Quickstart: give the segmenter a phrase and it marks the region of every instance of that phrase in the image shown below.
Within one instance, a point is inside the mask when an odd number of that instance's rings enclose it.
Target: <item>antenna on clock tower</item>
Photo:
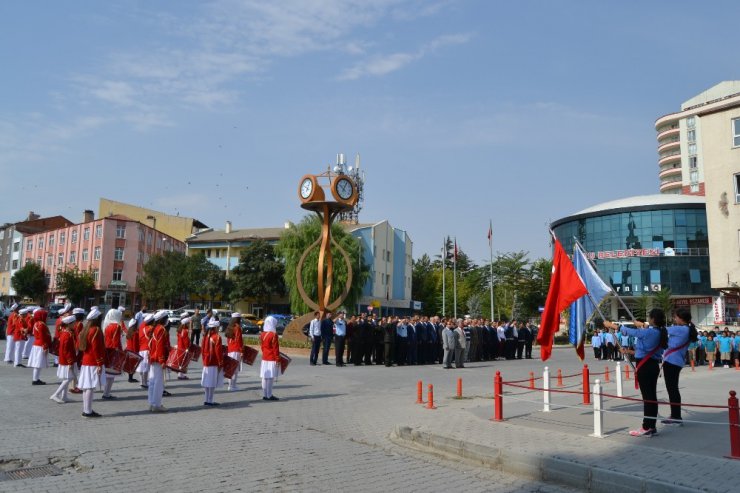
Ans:
[[[351,210],[339,213],[339,220],[346,223],[355,224],[359,224],[359,214],[363,207],[364,201],[364,182],[365,176],[364,171],[360,167],[360,154],[358,153],[355,158],[355,162],[354,166],[347,166],[344,153],[337,154],[337,164],[335,168],[339,173],[346,174],[351,177],[355,184],[357,189],[357,194],[358,200]]]

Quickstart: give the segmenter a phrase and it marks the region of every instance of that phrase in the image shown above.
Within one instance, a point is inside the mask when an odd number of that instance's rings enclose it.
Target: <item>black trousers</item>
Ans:
[[[399,337],[397,340],[396,349],[396,363],[400,366],[406,365],[407,361],[407,353],[408,349],[407,338],[403,338]]]
[[[197,330],[193,330],[191,336],[191,344],[200,345],[200,339],[201,331],[202,330],[198,329]]]
[[[651,357],[639,369],[636,375],[644,403],[644,415],[642,427],[645,429],[654,429],[656,426],[656,419],[658,411],[657,396],[657,382],[660,370],[659,362]],[[641,360],[637,360],[638,366]]]
[[[526,342],[525,345],[525,358],[528,359],[532,359],[532,342]]]
[[[345,336],[340,336],[336,335],[335,338],[335,354],[336,363],[339,367],[344,364]]]
[[[679,377],[682,367],[677,366],[670,363],[664,362],[663,367],[663,372],[666,388],[671,404],[671,419],[681,420],[681,395],[679,389]]]

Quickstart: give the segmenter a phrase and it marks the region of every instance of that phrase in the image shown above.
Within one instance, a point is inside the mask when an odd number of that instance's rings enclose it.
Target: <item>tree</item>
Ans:
[[[640,318],[647,320],[649,311],[652,307],[653,301],[653,295],[640,295],[633,298],[635,305],[635,310],[633,314],[635,317]]]
[[[286,289],[284,278],[285,272],[285,267],[281,259],[276,256],[273,246],[264,240],[260,239],[254,241],[241,251],[238,266],[232,269],[230,278],[234,284],[234,289],[231,294],[232,301],[237,301],[246,298],[252,298],[263,305],[269,314],[268,308],[272,297],[285,295]]]
[[[293,313],[306,313],[310,310],[301,297],[296,283],[298,263],[305,250],[321,236],[322,223],[317,216],[306,216],[300,223],[285,231],[275,247],[275,252],[285,260],[285,271],[284,278],[292,308]],[[331,232],[333,239],[342,247],[349,257],[353,275],[349,293],[344,302],[345,306],[354,306],[360,299],[363,287],[369,278],[369,267],[360,257],[361,241],[350,235],[341,225],[333,224]],[[318,299],[318,248],[313,248],[307,256],[302,268],[302,281],[308,297],[313,300]],[[333,285],[332,300],[336,299],[343,290],[348,274],[343,257],[333,245]]]
[[[29,298],[40,303],[42,302],[47,289],[47,284],[44,270],[37,264],[33,262],[28,262],[13,275],[11,279],[11,285],[18,295],[25,298]]]
[[[661,290],[656,292],[653,296],[653,306],[657,307],[661,309],[665,312],[667,320],[671,320],[671,314],[673,310],[674,306],[674,302],[671,298],[672,294],[671,290],[668,288],[662,288]]]
[[[192,283],[189,274],[191,270],[188,267],[189,259],[181,252],[165,252],[160,255],[153,255],[143,267],[143,274],[139,282],[139,288],[143,296],[149,303],[154,302],[158,304],[167,303],[171,308],[173,301],[181,299],[191,291]]]
[[[77,305],[84,305],[85,300],[94,294],[95,286],[95,282],[91,274],[86,271],[80,271],[77,267],[66,270],[57,274],[57,286],[60,292],[64,293],[68,299]]]

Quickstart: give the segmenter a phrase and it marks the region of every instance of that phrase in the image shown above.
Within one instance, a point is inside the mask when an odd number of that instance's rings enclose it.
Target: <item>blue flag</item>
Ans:
[[[571,344],[575,347],[577,353],[582,361],[584,358],[584,352],[583,348],[584,344],[586,325],[599,304],[611,291],[610,287],[603,281],[594,269],[577,243],[574,249],[573,262],[574,267],[587,289],[589,294],[580,298],[571,304],[570,309],[569,339]]]

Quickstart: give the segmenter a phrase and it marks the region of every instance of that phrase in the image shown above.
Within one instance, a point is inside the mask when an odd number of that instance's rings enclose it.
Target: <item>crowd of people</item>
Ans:
[[[534,325],[521,321],[494,321],[472,318],[459,319],[421,316],[405,317],[391,316],[379,318],[375,315],[363,313],[347,319],[344,312],[323,314],[317,311],[307,328],[307,336],[311,343],[310,365],[318,365],[320,355],[322,365],[332,364],[329,360],[331,344],[335,346],[335,365],[341,367],[347,364],[392,366],[442,364],[447,368],[464,368],[464,362],[492,361],[499,359],[532,359],[532,346],[536,339],[537,329]]]
[[[127,358],[133,358],[134,364],[128,368],[128,383],[139,383],[134,374],[139,373],[142,387],[146,392],[150,412],[167,412],[162,403],[163,397],[171,395],[166,389],[165,374],[173,365],[180,370],[178,378],[188,379],[184,371],[188,361],[202,357],[201,385],[205,393],[204,406],[217,406],[213,393],[226,382],[230,391],[238,391],[237,380],[245,349],[241,325],[241,314],[233,312],[225,331],[226,345],[220,334],[221,323],[216,316],[208,315],[197,324],[198,328],[204,327],[206,331],[200,345],[191,343],[191,318],[182,319],[177,329],[176,346],[171,345],[167,322],[168,312],[162,309],[154,313],[145,313],[143,309],[124,324],[125,307],[111,308],[104,316],[97,307],[92,307],[89,312],[68,304],[58,311],[53,333],[46,324],[49,313],[41,307],[20,307],[14,303],[7,321],[5,362],[19,368],[33,368],[31,385],[47,385],[41,378],[42,370],[49,367],[50,353],[55,355],[56,376],[62,381],[49,399],[62,405],[70,401],[69,393],[82,394],[82,416],[88,418],[101,416],[93,408],[93,396],[96,388],[102,388],[102,400],[115,400],[112,390],[116,376],[121,375]],[[261,357],[260,374],[263,391],[263,400],[272,401],[279,400],[272,392],[273,385],[281,372],[277,319],[267,316],[260,334]],[[224,378],[228,367],[229,379]]]

